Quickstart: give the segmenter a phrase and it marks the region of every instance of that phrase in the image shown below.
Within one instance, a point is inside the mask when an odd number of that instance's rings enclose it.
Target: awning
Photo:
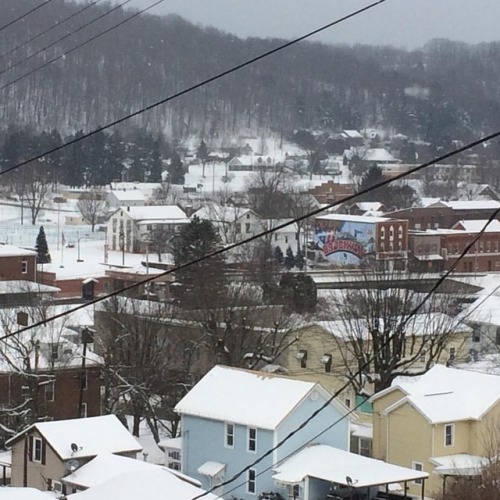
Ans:
[[[441,255],[437,254],[431,254],[427,255],[415,255],[415,257],[417,260],[424,261],[434,261],[443,260],[443,258]]]
[[[218,475],[225,469],[226,465],[215,461],[207,461],[198,468],[197,471],[199,473],[210,477],[214,477]]]
[[[438,457],[433,457],[428,460],[436,466],[434,470],[437,474],[444,476],[475,476],[480,474],[483,467],[488,464],[488,459],[484,457],[466,454],[456,454]]]
[[[358,488],[373,486],[379,486],[394,483],[401,483],[428,478],[428,473],[391,464],[324,445],[314,445],[303,449],[285,461],[275,469],[274,480],[282,483],[294,484],[302,482],[307,477],[312,477],[345,486],[351,486]]]

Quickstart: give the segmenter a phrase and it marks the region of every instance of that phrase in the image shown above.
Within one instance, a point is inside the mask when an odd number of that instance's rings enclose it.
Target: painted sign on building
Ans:
[[[316,220],[315,235],[315,241],[316,247],[320,249],[328,260],[340,265],[359,265],[362,260],[367,257],[374,254],[375,250],[375,231],[376,227],[375,223],[346,220],[324,219],[319,218]]]

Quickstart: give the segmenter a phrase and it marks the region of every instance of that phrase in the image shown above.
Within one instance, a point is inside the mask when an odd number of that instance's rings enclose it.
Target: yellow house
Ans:
[[[319,321],[300,328],[295,331],[295,340],[281,357],[280,362],[287,370],[289,376],[303,380],[319,383],[333,394],[338,390],[344,388],[339,397],[348,408],[357,408],[358,423],[351,427],[351,451],[367,456],[371,456],[371,441],[372,407],[367,398],[373,394],[373,386],[367,379],[366,375],[358,376],[358,391],[351,385],[345,387],[348,378],[359,370],[359,364],[355,354],[360,342],[367,351],[373,350],[369,334],[362,320],[349,324],[342,320],[336,321]],[[446,363],[452,360],[464,360],[468,353],[467,343],[471,330],[468,326],[443,313],[417,314],[406,328],[407,342],[406,356],[411,348],[419,354],[414,356],[415,360],[410,366],[406,367],[406,371],[422,372],[425,368],[428,360],[425,349],[419,349],[419,343],[435,332],[445,332],[446,344],[440,355],[434,362]]]
[[[288,371],[289,376],[319,383],[332,393],[344,386],[348,376],[357,372],[359,364],[355,354],[361,343],[365,350],[373,351],[370,335],[362,320],[348,324],[342,320],[336,321],[318,321],[295,330],[295,340],[281,357],[280,362]],[[422,372],[428,360],[426,348],[420,349],[421,341],[426,342],[434,332],[446,332],[446,345],[434,362],[445,364],[454,360],[463,362],[468,354],[467,343],[472,331],[470,327],[443,313],[432,313],[430,314],[416,314],[406,329],[407,343],[405,355],[411,357],[410,349],[418,353],[413,363],[407,367],[407,371]],[[340,397],[349,409],[359,404],[360,395],[350,386],[343,391]],[[359,385],[364,396],[373,394],[373,387],[365,377],[359,377]],[[364,409],[371,415],[371,408],[367,405],[360,408],[362,414]]]
[[[500,376],[493,375],[436,365],[420,377],[399,377],[391,387],[378,393],[371,398],[373,406],[373,456],[390,463],[430,473],[426,489],[429,495],[442,495],[451,476],[476,476],[491,454],[491,449],[498,449],[498,427],[500,412]],[[408,487],[411,494],[418,494],[420,486],[417,480]]]

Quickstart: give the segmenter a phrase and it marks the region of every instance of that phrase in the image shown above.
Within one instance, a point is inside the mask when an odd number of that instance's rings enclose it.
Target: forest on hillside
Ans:
[[[407,51],[390,47],[336,46],[305,42],[290,48],[129,121],[125,127],[140,127],[179,140],[193,135],[211,141],[223,139],[245,131],[287,133],[297,129],[332,130],[373,127],[438,144],[453,139],[465,140],[500,127],[500,42],[472,45],[435,39],[418,50]],[[37,12],[0,32],[0,122],[3,127],[29,127],[40,131],[55,128],[66,134],[89,130],[112,121],[212,76],[280,44],[278,39],[241,39],[214,29],[194,25],[177,16],[162,17],[143,14],[78,49],[78,45],[132,16],[134,10],[120,8],[104,16],[112,7],[110,3],[100,2],[77,14],[84,4],[60,0],[53,0]],[[0,19],[7,21],[39,4],[39,0],[1,0]],[[24,42],[73,14],[72,18],[29,43]],[[87,24],[73,35],[67,35]]]

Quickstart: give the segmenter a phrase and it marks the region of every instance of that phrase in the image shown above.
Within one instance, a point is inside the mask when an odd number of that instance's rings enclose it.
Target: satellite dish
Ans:
[[[77,444],[72,442],[70,446],[73,453],[77,452],[78,450],[79,449]]]
[[[77,469],[80,465],[79,461],[75,459],[70,459],[72,460],[68,460],[65,465],[68,471],[72,472]]]

